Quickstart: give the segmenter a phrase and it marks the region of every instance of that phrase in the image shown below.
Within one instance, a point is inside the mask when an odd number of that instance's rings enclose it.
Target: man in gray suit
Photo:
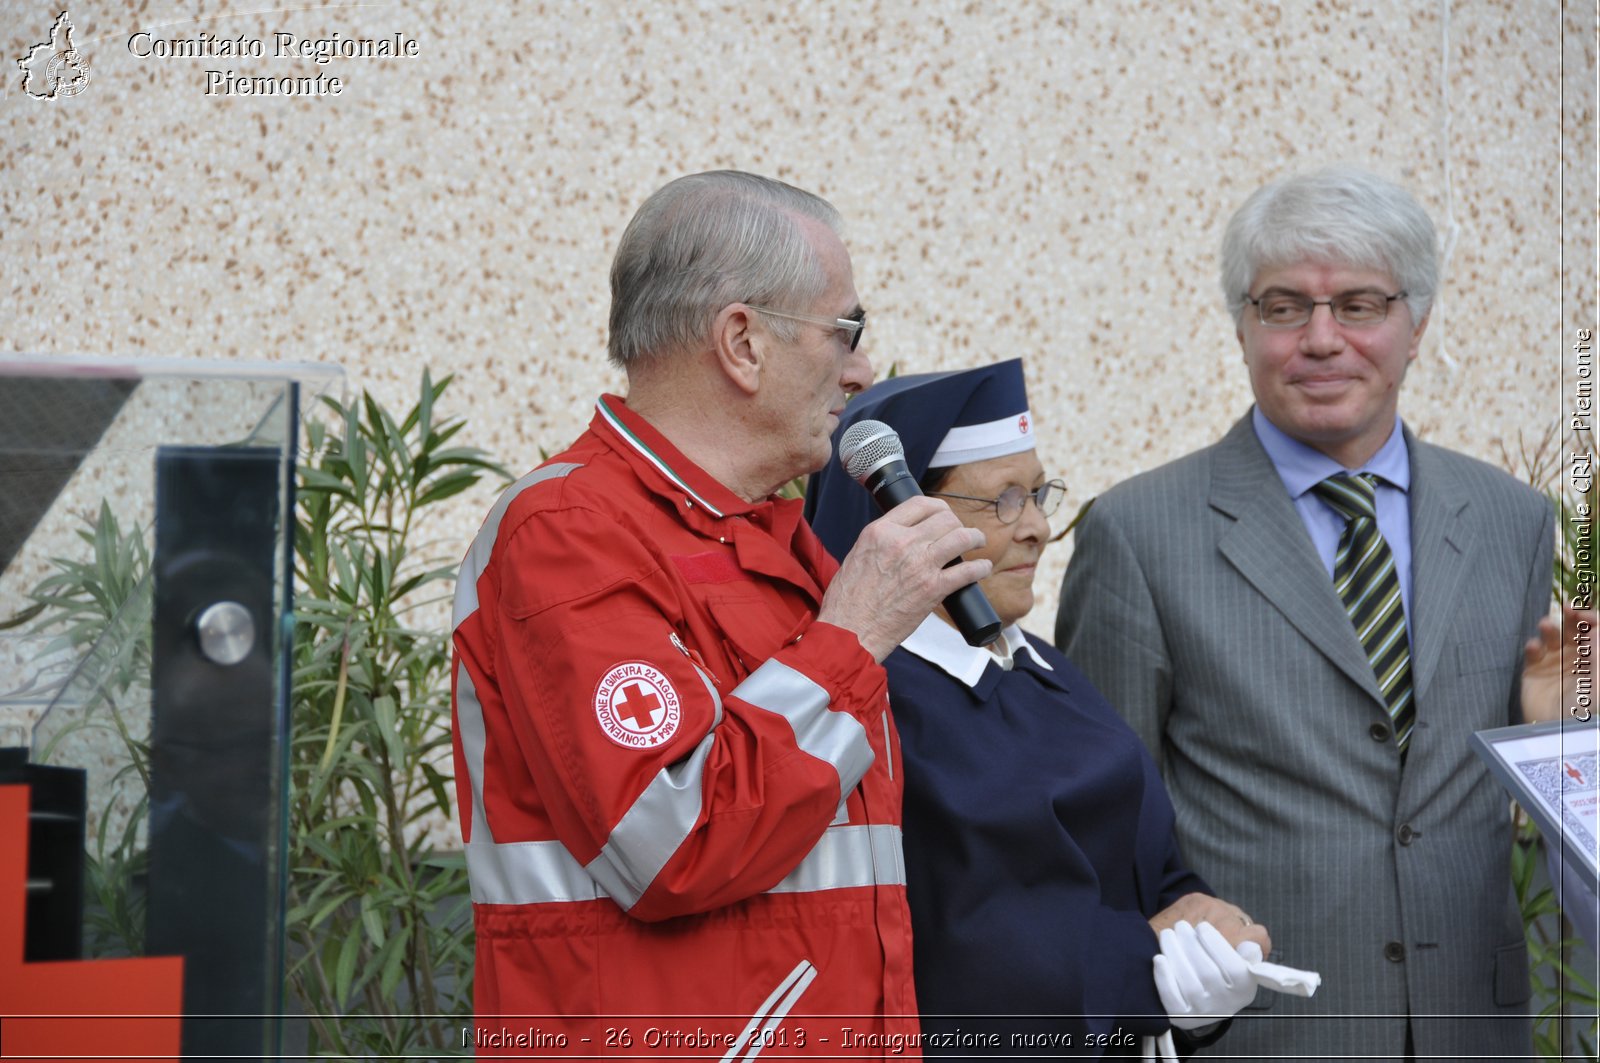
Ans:
[[[1436,233],[1424,210],[1400,187],[1359,170],[1336,167],[1260,188],[1229,222],[1222,249],[1222,281],[1256,402],[1220,442],[1114,487],[1097,500],[1078,530],[1057,622],[1056,641],[1139,732],[1163,768],[1185,857],[1215,888],[1269,925],[1281,962],[1320,971],[1323,988],[1310,1000],[1263,992],[1209,1055],[1282,1059],[1513,1056],[1530,1052],[1528,957],[1508,874],[1511,833],[1507,798],[1468,747],[1473,731],[1521,721],[1518,692],[1523,649],[1550,605],[1553,512],[1542,496],[1489,465],[1417,440],[1398,419],[1399,388],[1423,338],[1437,284]]]

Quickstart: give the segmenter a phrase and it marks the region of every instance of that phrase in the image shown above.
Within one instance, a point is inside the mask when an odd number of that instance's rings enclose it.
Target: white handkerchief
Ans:
[[[1258,985],[1278,992],[1310,998],[1320,985],[1320,973],[1297,969],[1263,961],[1250,963],[1249,970]]]
[[[1142,1049],[1141,1058],[1144,1063],[1177,1063],[1178,1057],[1170,1029],[1162,1033],[1159,1037],[1145,1035],[1141,1040]]]

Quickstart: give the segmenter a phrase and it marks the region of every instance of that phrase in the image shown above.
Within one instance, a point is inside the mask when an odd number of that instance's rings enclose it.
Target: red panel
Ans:
[[[0,1053],[7,1059],[26,1059],[35,1054],[59,1060],[134,1056],[177,1062],[180,1052],[182,961],[180,957],[138,958],[24,964],[23,960],[26,874],[28,787],[0,785]]]

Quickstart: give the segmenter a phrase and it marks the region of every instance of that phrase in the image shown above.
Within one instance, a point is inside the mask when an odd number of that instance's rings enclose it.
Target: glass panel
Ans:
[[[66,795],[49,820],[59,826],[75,814],[82,823],[81,864],[58,850],[54,867],[29,868],[28,960],[176,954],[185,955],[185,1013],[250,1016],[244,1019],[184,1020],[184,1055],[276,1055],[282,999],[286,730],[289,699],[287,630],[295,448],[302,404],[344,389],[342,370],[316,365],[0,356],[0,747],[0,782],[32,781],[36,816],[44,793]],[[71,811],[73,786],[56,782],[81,778],[83,808]]]

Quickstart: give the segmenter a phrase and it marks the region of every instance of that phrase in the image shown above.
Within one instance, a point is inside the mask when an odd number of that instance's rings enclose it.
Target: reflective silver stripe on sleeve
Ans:
[[[881,714],[881,718],[886,756],[886,766],[890,781],[894,781],[893,758],[893,747],[889,717],[889,713],[886,708]]]
[[[522,904],[594,900],[603,895],[594,880],[559,841],[500,843],[474,841],[465,847],[473,903],[518,905]]]
[[[703,770],[715,741],[715,729],[706,735],[687,758],[662,768],[616,825],[598,856],[585,869],[624,910],[632,908],[696,825],[701,811]]]
[[[470,824],[471,841],[483,840],[493,844],[493,834],[485,813],[482,790],[486,741],[486,731],[481,707],[470,672],[462,661],[458,660],[456,666],[456,732],[467,765],[472,805]]]
[[[853,790],[872,763],[875,756],[862,725],[848,713],[831,710],[828,692],[802,673],[774,659],[768,659],[731,692],[751,704],[781,716],[791,724],[799,747],[809,754],[833,765],[839,775],[841,800]]]
[[[518,905],[591,900],[608,895],[559,841],[500,843],[473,841],[466,850],[474,903]],[[818,892],[833,889],[906,884],[900,828],[890,825],[860,825],[829,829],[801,863],[768,893]]]
[[[495,503],[466,554],[458,575],[454,598],[452,631],[478,610],[477,581],[487,567],[502,519],[513,501],[523,491],[542,481],[564,476],[582,466],[572,463],[562,463],[536,469],[509,487]],[[492,842],[494,837],[485,812],[483,796],[486,731],[481,704],[468,669],[458,659],[455,710],[457,732],[460,739],[469,779],[472,801],[471,832],[474,839]]]
[[[822,890],[881,885],[905,885],[906,877],[900,828],[892,825],[873,824],[829,828],[800,865],[768,892],[775,893],[817,892]]]
[[[454,597],[452,630],[478,609],[477,579],[486,569],[497,538],[500,524],[513,501],[524,491],[540,482],[565,476],[582,466],[575,463],[559,463],[535,469],[508,487],[494,504],[464,558],[459,574]]]
[[[583,870],[624,909],[632,908],[697,823],[702,803],[704,766],[714,742],[715,728],[723,718],[722,700],[710,678],[691,660],[691,664],[705,687],[715,709],[712,728],[688,757],[662,768],[614,828],[599,855]]]

